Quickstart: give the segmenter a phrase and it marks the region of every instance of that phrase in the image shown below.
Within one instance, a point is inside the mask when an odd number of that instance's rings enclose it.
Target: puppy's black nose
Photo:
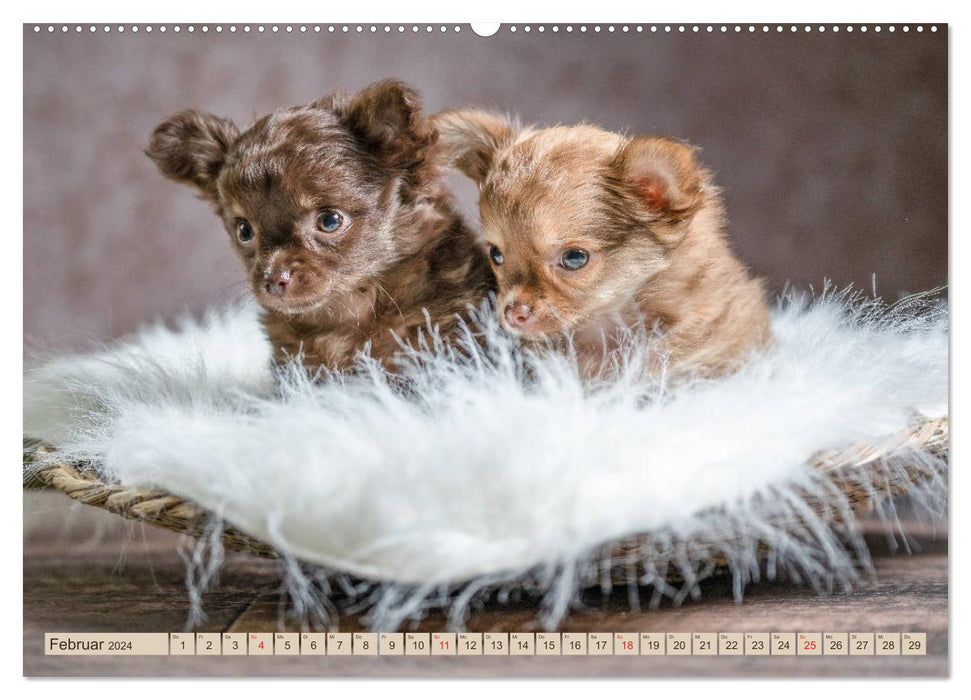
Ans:
[[[528,305],[514,300],[505,306],[504,313],[505,318],[510,327],[514,328],[518,328],[527,324],[532,317],[532,308]]]
[[[269,294],[282,297],[286,292],[287,288],[291,281],[291,271],[287,268],[282,268],[273,271],[265,280],[265,289]]]

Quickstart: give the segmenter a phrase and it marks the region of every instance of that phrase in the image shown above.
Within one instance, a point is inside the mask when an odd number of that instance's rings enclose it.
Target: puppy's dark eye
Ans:
[[[251,241],[254,235],[254,234],[251,224],[245,219],[238,219],[236,226],[236,235],[239,241],[243,243]]]
[[[561,254],[560,261],[561,266],[570,271],[581,269],[589,262],[589,255],[586,251],[579,249],[568,249]]]
[[[497,266],[503,264],[503,256],[501,252],[496,245],[489,245],[489,256],[492,262]]]
[[[317,228],[322,231],[328,233],[332,233],[340,229],[344,222],[344,217],[340,212],[333,210],[328,210],[323,212],[318,216],[317,223]]]

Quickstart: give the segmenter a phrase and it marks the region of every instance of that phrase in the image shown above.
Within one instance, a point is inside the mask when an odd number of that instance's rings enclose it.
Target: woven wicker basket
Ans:
[[[858,444],[847,449],[820,451],[810,463],[856,515],[868,512],[889,500],[940,477],[948,456],[949,435],[947,417],[922,422],[900,434],[899,439],[886,441],[884,448]],[[54,450],[44,446],[34,446],[24,450],[24,484],[26,488],[50,486],[85,504],[105,509],[119,515],[195,537],[205,534],[213,516],[208,511],[181,496],[117,483],[106,483],[93,467],[53,460]],[[659,574],[650,564],[654,561],[692,561],[692,579],[698,580],[708,575],[725,562],[725,543],[698,541],[683,542],[662,533],[645,533],[619,542],[604,544],[604,556],[612,583],[627,584],[636,578],[643,582],[652,580],[684,581],[684,568],[667,569]],[[221,530],[222,543],[227,549],[248,551],[264,557],[278,556],[272,547],[227,524]],[[846,513],[807,494],[806,499],[817,517],[831,526],[837,526]]]

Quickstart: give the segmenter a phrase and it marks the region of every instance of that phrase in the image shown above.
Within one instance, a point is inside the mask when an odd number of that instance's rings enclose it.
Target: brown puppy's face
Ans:
[[[324,304],[334,295],[349,291],[391,263],[397,254],[389,222],[394,221],[394,199],[386,187],[392,176],[367,167],[369,161],[333,114],[325,110],[296,109],[279,112],[262,120],[240,136],[228,152],[216,183],[219,211],[230,238],[247,269],[254,294],[265,307],[287,313],[306,312]]]
[[[480,184],[480,215],[499,289],[497,303],[502,324],[516,334],[532,339],[577,330],[624,308],[639,289],[668,265],[669,252],[683,237],[687,222],[700,204],[701,174],[689,147],[674,141],[655,137],[636,137],[631,140],[590,126],[562,127],[519,132],[503,117],[468,109],[443,113],[433,118],[457,165]]]
[[[158,125],[147,152],[166,175],[197,186],[214,203],[235,248],[246,267],[253,292],[263,307],[291,315],[325,307],[394,263],[413,243],[393,236],[395,219],[400,214],[399,187],[404,178],[418,178],[427,148],[434,142],[434,132],[425,128],[415,94],[397,82],[378,83],[353,96],[334,95],[305,106],[280,110],[260,120],[239,136],[231,122],[196,112],[183,112]]]

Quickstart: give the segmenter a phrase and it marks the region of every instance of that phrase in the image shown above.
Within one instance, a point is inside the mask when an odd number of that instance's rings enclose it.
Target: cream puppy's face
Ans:
[[[689,220],[701,204],[705,171],[697,165],[691,147],[663,137],[639,136],[630,139],[590,126],[519,130],[504,117],[489,112],[462,109],[442,113],[432,118],[456,166],[479,183],[481,220],[498,286],[498,307],[502,324],[510,331],[529,339],[573,332],[627,306],[634,293],[668,265],[669,252],[682,240]]]

